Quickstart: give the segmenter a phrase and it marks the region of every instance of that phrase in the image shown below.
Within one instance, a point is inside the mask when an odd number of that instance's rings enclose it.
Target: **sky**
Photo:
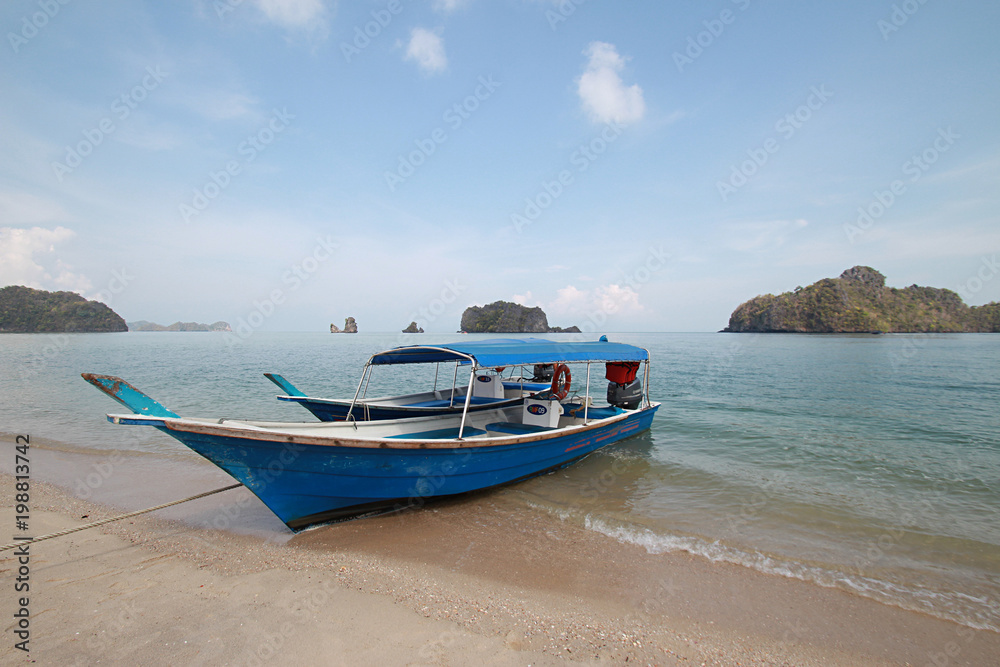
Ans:
[[[615,2],[596,0],[178,0],[174,2],[7,0],[0,8],[0,284],[73,291],[105,302],[127,320],[243,323],[244,331],[322,331],[352,315],[362,331],[398,331],[414,320],[429,332],[455,332],[465,307],[506,300],[544,308],[551,325],[595,331],[717,331],[740,303],[759,294],[790,291],[860,264],[881,270],[890,286],[926,285],[954,289],[970,306],[1000,300],[1000,3],[984,0],[853,0],[819,3],[747,0]]]

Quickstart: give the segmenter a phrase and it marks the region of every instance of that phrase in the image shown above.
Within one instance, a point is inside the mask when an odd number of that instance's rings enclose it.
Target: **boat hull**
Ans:
[[[480,443],[451,447],[363,447],[305,443],[282,437],[249,439],[212,433],[181,431],[164,426],[160,428],[243,483],[291,529],[297,530],[316,523],[349,517],[375,510],[398,509],[422,505],[426,500],[481,490],[526,479],[567,465],[598,449],[650,428],[658,403],[647,408],[628,413],[624,419],[605,420],[559,434],[517,438],[506,444],[489,445]]]

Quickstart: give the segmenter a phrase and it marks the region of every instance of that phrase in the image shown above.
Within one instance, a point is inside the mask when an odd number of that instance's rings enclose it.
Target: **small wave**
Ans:
[[[944,592],[909,586],[785,560],[758,552],[747,552],[722,543],[689,536],[659,534],[649,529],[630,525],[617,525],[606,519],[588,515],[584,519],[585,527],[622,543],[642,546],[649,554],[684,552],[703,557],[712,562],[724,562],[750,568],[763,573],[793,578],[831,588],[846,590],[878,601],[882,603],[928,614],[965,625],[974,629],[1000,632],[1000,606],[988,597],[971,595],[959,592]]]
[[[570,511],[562,508],[546,505],[530,500],[524,500],[525,504],[532,509],[543,511],[558,518],[563,521],[568,521],[574,514]]]

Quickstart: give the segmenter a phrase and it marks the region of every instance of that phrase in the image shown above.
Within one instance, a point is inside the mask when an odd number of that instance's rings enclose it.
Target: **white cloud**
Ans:
[[[580,290],[574,286],[570,285],[558,290],[556,299],[549,305],[549,309],[554,313],[559,315],[578,314],[586,310],[586,306],[588,302],[588,297],[586,292]]]
[[[623,287],[617,284],[610,284],[595,289],[593,298],[598,307],[604,312],[611,314],[630,314],[643,310],[643,306],[639,302],[638,295],[631,286]]]
[[[619,55],[614,45],[596,41],[591,43],[584,53],[590,57],[585,70],[578,80],[578,92],[585,110],[593,120],[604,123],[613,122],[628,123],[640,120],[645,115],[645,105],[642,89],[636,84],[626,87],[619,74],[624,69],[625,59]]]
[[[322,0],[256,0],[256,4],[269,20],[289,28],[310,28],[325,27],[325,9]]]
[[[632,287],[615,284],[608,284],[589,290],[582,290],[572,285],[559,289],[555,300],[544,309],[559,318],[587,318],[593,321],[601,321],[612,315],[628,315],[642,311],[643,307],[639,302],[639,295]]]
[[[514,303],[527,307],[534,307],[538,304],[530,290],[523,294],[516,294],[511,298]]]
[[[433,4],[433,8],[438,11],[445,13],[449,13],[468,3],[468,0],[435,0]]]
[[[436,32],[423,28],[414,28],[411,32],[411,38],[407,47],[406,60],[415,60],[423,71],[427,73],[434,73],[442,71],[448,66],[442,38]]]
[[[0,227],[0,285],[23,285],[39,289],[52,289],[82,292],[91,289],[92,284],[85,276],[73,272],[72,267],[53,255],[57,244],[75,237],[73,230],[59,226],[53,229],[37,227],[24,228]]]

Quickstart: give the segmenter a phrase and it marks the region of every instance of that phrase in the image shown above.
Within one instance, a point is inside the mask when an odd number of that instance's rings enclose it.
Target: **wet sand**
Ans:
[[[655,555],[524,507],[503,490],[430,505],[422,510],[321,527],[293,536],[243,488],[158,512],[36,544],[31,547],[31,658],[41,664],[88,664],[141,661],[145,664],[251,664],[284,663],[424,665],[631,664],[688,665],[988,665],[1000,654],[1000,635],[968,628],[842,592],[681,553]],[[230,478],[191,455],[168,459],[144,455],[85,454],[32,447],[31,534],[38,535],[227,485]],[[15,559],[10,551],[0,554],[0,586],[5,632],[0,654],[4,663],[28,659],[12,645]],[[0,474],[0,525],[13,527],[13,479]],[[9,473],[13,455],[0,459],[0,470]]]

